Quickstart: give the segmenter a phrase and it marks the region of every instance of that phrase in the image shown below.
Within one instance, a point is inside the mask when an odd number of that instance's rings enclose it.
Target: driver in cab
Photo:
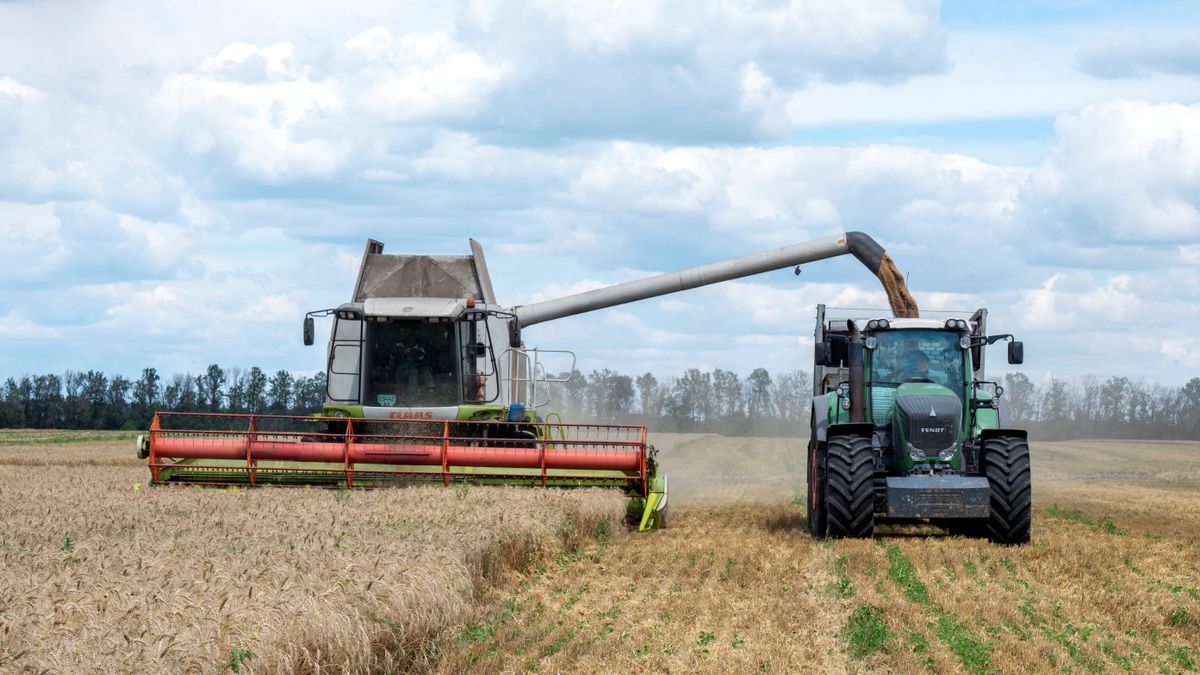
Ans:
[[[930,360],[924,351],[917,344],[909,344],[901,353],[896,369],[898,381],[902,383],[912,381],[930,381]]]

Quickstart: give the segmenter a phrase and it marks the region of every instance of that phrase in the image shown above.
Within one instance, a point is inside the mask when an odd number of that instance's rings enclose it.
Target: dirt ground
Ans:
[[[600,545],[520,580],[516,587],[492,594],[490,612],[464,628],[438,665],[442,671],[707,672],[1185,672],[1200,669],[1200,443],[1101,441],[1034,443],[1035,517],[1031,545],[1005,548],[983,541],[947,536],[934,528],[895,529],[872,541],[813,542],[803,531],[803,499],[803,439],[737,438],[690,434],[652,436],[670,476],[673,521],[668,529]]]

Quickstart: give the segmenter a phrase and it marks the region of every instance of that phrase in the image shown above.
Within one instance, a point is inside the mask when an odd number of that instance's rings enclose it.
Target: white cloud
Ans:
[[[1021,194],[1031,228],[1052,228],[1057,232],[1099,235],[1099,243],[1114,239],[1121,242],[1167,241],[1184,242],[1200,239],[1200,105],[1156,104],[1132,101],[1119,101],[1089,106],[1076,114],[1060,116],[1056,123],[1057,140]]]
[[[24,84],[9,76],[0,77],[0,95],[5,95],[20,99],[31,100],[36,100],[43,97],[43,93],[32,87]]]
[[[1180,258],[1185,262],[1191,264],[1200,265],[1200,244],[1195,244],[1191,245],[1181,245],[1178,250]]]
[[[932,122],[993,121],[1000,124],[1072,112],[1100,101],[1123,98],[1156,101],[1194,100],[1195,79],[1178,75],[1134,80],[1107,80],[1094,78],[1076,68],[1076,55],[1079,45],[1095,36],[1095,27],[1081,22],[1047,27],[999,28],[951,31],[947,47],[947,60],[954,65],[944,72],[916,77],[900,85],[863,81],[841,83],[819,82],[791,93],[787,111],[794,129],[869,124],[902,126]],[[902,132],[921,138],[926,132],[921,126]],[[1016,138],[1004,138],[1006,145],[1021,141]]]
[[[1161,340],[1160,348],[1161,354],[1173,364],[1189,368],[1195,368],[1200,367],[1200,339],[1193,337],[1174,337]]]
[[[529,304],[594,290],[605,287],[611,284],[589,279],[584,279],[575,282],[559,283],[553,283],[533,292],[529,297],[519,304]]]
[[[0,337],[16,339],[53,339],[61,336],[61,331],[51,326],[40,325],[14,309],[0,318]]]
[[[329,122],[344,109],[344,96],[338,83],[330,77],[309,78],[310,67],[298,62],[294,45],[283,43],[261,48],[239,42],[222,49],[218,55],[204,60],[198,72],[172,74],[165,79],[155,99],[156,106],[166,114],[191,153],[202,156],[218,146],[228,150],[241,170],[271,183],[301,177],[327,177],[340,168],[350,150],[345,141],[337,137],[336,123],[331,130]]]
[[[1158,35],[1150,36],[1134,32],[1110,33],[1084,47],[1079,53],[1079,62],[1082,70],[1092,75],[1103,78],[1147,77],[1155,73],[1163,73],[1195,76],[1200,74],[1200,31],[1194,30],[1172,36]]]
[[[1127,274],[1116,275],[1099,282],[1089,273],[1078,272],[1074,273],[1056,273],[1045,280],[1039,288],[1023,291],[1022,325],[1026,328],[1057,333],[1067,332],[1085,325],[1093,327],[1099,324],[1111,325],[1131,320],[1136,309],[1147,306],[1148,300],[1138,296],[1134,290],[1131,276]]]
[[[395,38],[386,27],[376,26],[346,42],[346,48],[361,55],[366,61],[364,72],[366,82],[355,98],[356,105],[368,109],[393,121],[408,123],[425,121],[440,122],[472,116],[492,92],[501,85],[512,69],[508,62],[491,63],[482,55],[460,44],[444,32],[412,33]]]
[[[668,299],[662,300],[657,303],[657,308],[670,312],[681,312],[690,311],[696,308],[695,304],[674,299]]]
[[[913,73],[936,71],[946,66],[944,53],[945,33],[938,23],[938,3],[922,0],[822,2],[791,0],[779,3],[702,4],[661,1],[624,2],[617,5],[536,1],[534,5],[565,37],[567,45],[575,51],[605,54],[667,48],[694,50],[700,61],[730,60],[739,66],[757,60],[774,77],[801,85],[810,73],[833,80],[862,79],[899,80]]]
[[[54,269],[66,259],[67,252],[61,236],[61,223],[55,214],[53,204],[38,204],[34,205],[0,202],[0,236],[5,244],[0,249],[0,277],[9,283],[24,283],[42,280],[49,271]]]
[[[271,294],[261,296],[255,303],[247,307],[238,314],[239,318],[245,321],[254,322],[290,322],[303,315],[301,308],[294,298],[286,294]]]

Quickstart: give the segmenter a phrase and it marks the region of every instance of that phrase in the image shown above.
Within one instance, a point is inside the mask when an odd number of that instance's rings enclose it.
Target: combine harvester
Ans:
[[[630,512],[643,530],[664,526],[667,515],[667,480],[647,443],[645,426],[568,424],[549,411],[551,378],[546,377],[543,357],[554,352],[575,361],[571,352],[525,347],[521,329],[547,321],[847,254],[853,255],[884,282],[895,317],[915,317],[918,310],[894,264],[874,239],[857,231],[510,309],[497,302],[480,245],[472,240],[470,256],[386,255],[381,242],[368,241],[351,301],[331,309],[310,312],[304,319],[304,343],[314,343],[314,317],[333,317],[327,355],[327,400],[320,414],[306,417],[156,413],[148,436],[138,439],[138,456],[147,459],[154,484],[259,485],[308,485],[351,488],[401,485],[424,481],[556,487],[604,486],[621,489],[630,497]]]

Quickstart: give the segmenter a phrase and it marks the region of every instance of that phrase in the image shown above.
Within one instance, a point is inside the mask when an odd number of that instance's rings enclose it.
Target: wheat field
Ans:
[[[1009,548],[920,528],[884,530],[875,541],[811,541],[803,531],[803,510],[792,501],[803,492],[803,439],[731,438],[699,434],[651,435],[671,479],[672,527],[643,535],[625,532],[623,499],[613,492],[437,487],[363,492],[281,489],[235,490],[146,487],[146,471],[126,436],[78,432],[0,432],[0,503],[5,518],[0,544],[0,672],[631,672],[1189,672],[1200,668],[1200,443],[1089,441],[1034,444],[1035,518],[1032,545]]]
[[[874,541],[812,541],[805,532],[803,507],[791,502],[804,492],[803,439],[728,438],[699,434],[651,435],[671,478],[673,517],[670,529],[629,537],[615,545],[594,546],[570,564],[558,565],[514,590],[493,591],[490,614],[458,636],[461,649],[448,651],[438,665],[443,672],[899,672],[1194,672],[1200,669],[1200,443],[1090,441],[1033,444],[1035,515],[1032,545],[1005,548],[984,541],[946,536],[934,527],[886,530]]]
[[[625,500],[610,491],[547,491],[512,488],[430,487],[368,492],[268,488],[251,490],[146,487],[148,471],[134,456],[132,440],[121,435],[0,431],[0,660],[0,671],[68,673],[107,672],[381,672],[426,669],[439,655],[439,636],[449,627],[470,621],[482,591],[505,576],[578,548],[592,537],[622,534]]]

